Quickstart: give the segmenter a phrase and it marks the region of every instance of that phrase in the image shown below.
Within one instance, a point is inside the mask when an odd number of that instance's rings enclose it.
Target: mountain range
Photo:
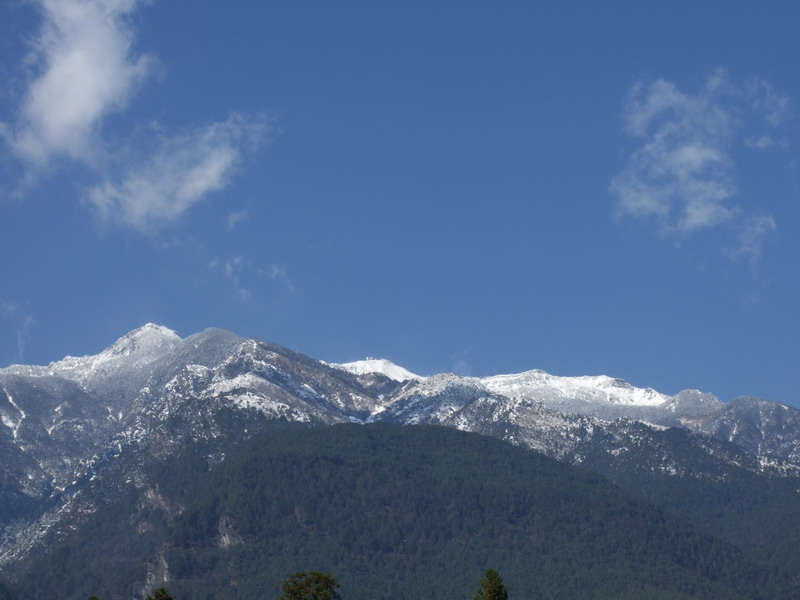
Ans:
[[[4,458],[0,471],[0,575],[21,582],[53,548],[67,541],[105,505],[128,493],[140,504],[170,522],[182,509],[172,505],[153,478],[152,466],[180,457],[190,447],[202,447],[208,466],[220,465],[236,446],[280,423],[434,425],[490,436],[602,475],[629,492],[715,531],[727,541],[752,551],[777,568],[800,572],[800,556],[780,550],[792,542],[796,528],[750,522],[735,526],[741,512],[723,512],[715,517],[703,503],[712,497],[740,505],[758,498],[765,515],[799,516],[789,499],[800,490],[800,410],[766,400],[743,396],[726,404],[711,394],[689,389],[672,396],[606,376],[558,377],[538,370],[480,378],[441,374],[422,377],[386,360],[372,359],[346,364],[326,363],[270,343],[213,328],[185,338],[164,327],[149,324],[127,334],[95,356],[69,357],[46,366],[13,365],[0,370],[0,450]],[[130,596],[169,579],[169,568],[152,555]],[[150,527],[145,517],[134,524],[140,529]],[[763,540],[766,530],[777,538]]]

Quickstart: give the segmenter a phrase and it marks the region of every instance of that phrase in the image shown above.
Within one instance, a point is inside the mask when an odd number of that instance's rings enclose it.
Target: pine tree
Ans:
[[[293,575],[284,582],[282,587],[283,593],[277,600],[340,600],[341,597],[337,591],[339,584],[335,577],[329,574],[317,572],[312,572],[308,574],[304,572],[298,572]]]
[[[497,571],[493,569],[488,569],[483,576],[480,582],[480,587],[473,600],[508,600],[508,593],[507,589],[503,583],[501,578]]]
[[[146,600],[173,600],[172,596],[170,595],[164,587],[160,587],[153,592],[153,596],[148,595]]]

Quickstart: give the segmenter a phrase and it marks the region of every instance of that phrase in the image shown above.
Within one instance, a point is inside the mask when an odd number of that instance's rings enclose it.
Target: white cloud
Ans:
[[[732,162],[728,151],[735,128],[734,119],[717,96],[727,87],[716,73],[696,96],[684,95],[674,84],[660,80],[648,86],[639,83],[631,90],[624,114],[626,130],[631,136],[641,139],[641,144],[632,155],[628,169],[611,181],[611,190],[617,197],[619,214],[636,217],[651,217],[659,221],[665,229],[687,232],[717,225],[733,217],[736,211],[728,202],[737,192],[732,175]]]
[[[737,202],[739,190],[735,181],[735,151],[740,147],[764,150],[783,144],[779,141],[783,127],[791,116],[788,98],[777,93],[765,81],[753,79],[743,86],[736,86],[721,69],[709,76],[702,90],[694,94],[683,93],[673,82],[658,80],[649,84],[638,83],[631,89],[623,115],[624,128],[628,135],[638,140],[638,145],[630,156],[627,168],[611,180],[610,191],[616,199],[617,212],[621,216],[652,221],[667,233],[685,235],[726,224],[741,224],[752,219]],[[757,219],[758,240],[771,229]],[[760,254],[760,244],[752,245],[747,256],[756,257]]]
[[[264,280],[270,280],[273,289],[277,289],[284,293],[293,293],[295,289],[286,269],[278,265],[273,264],[267,268],[263,268],[254,263],[249,257],[240,254],[224,260],[216,257],[207,263],[207,267],[220,275],[229,283],[240,298],[245,301],[253,300],[259,293],[264,291]]]
[[[84,192],[87,202],[104,221],[147,231],[180,217],[192,206],[228,184],[245,151],[254,149],[263,140],[268,128],[265,118],[233,114],[226,120],[203,127],[192,127],[173,137],[150,131],[151,139],[140,140],[135,151],[103,136],[102,125],[110,114],[124,110],[140,85],[153,70],[155,58],[136,54],[133,48],[134,32],[129,15],[147,0],[33,0],[42,17],[41,29],[33,41],[30,61],[32,72],[27,89],[21,98],[15,123],[0,123],[0,138],[5,139],[13,154],[29,168],[24,180],[26,185],[34,181],[54,158],[63,157],[80,162],[92,169],[99,181]],[[245,217],[241,215],[228,223],[232,227]]]
[[[226,120],[171,137],[159,136],[155,149],[146,159],[125,166],[121,175],[115,180],[109,177],[88,191],[87,200],[96,210],[102,219],[148,231],[159,225],[176,219],[209,194],[226,186],[244,151],[257,146],[264,138],[269,128],[265,119],[234,114]]]
[[[774,139],[768,135],[763,135],[755,139],[750,138],[746,141],[747,145],[758,149],[763,150],[767,149],[776,145],[776,143]]]
[[[739,245],[732,253],[732,258],[745,262],[751,267],[755,267],[759,262],[761,257],[764,237],[770,232],[776,230],[776,224],[772,216],[766,215],[756,215],[748,217],[744,222],[740,234],[739,241]]]
[[[766,122],[754,131],[748,131],[745,142],[748,146],[762,150],[774,147],[788,148],[789,144],[781,136],[786,124],[792,119],[792,112],[789,98],[776,92],[769,83],[759,79],[754,79],[749,82],[746,92],[747,101],[754,110],[763,115]]]
[[[769,128],[779,128],[790,120],[792,116],[792,111],[790,102],[788,97],[777,93],[769,83],[763,80],[757,78],[753,78],[748,82],[747,89],[747,99],[755,110],[764,114]]]
[[[273,279],[280,278],[286,278],[287,274],[285,269],[276,265],[272,265],[269,270],[268,276]]]
[[[150,72],[153,60],[146,56],[135,56],[132,50],[132,30],[126,20],[127,15],[138,6],[137,0],[39,0],[38,4],[43,20],[41,31],[34,41],[31,59],[35,72],[20,106],[17,124],[3,127],[2,133],[16,156],[38,167],[45,166],[52,157],[61,155],[85,162],[91,162],[98,146],[99,130],[104,117],[125,107],[138,86]]]
[[[248,210],[242,210],[238,211],[234,211],[228,215],[227,220],[228,229],[231,230],[235,228],[240,224],[244,222],[248,219],[250,215]]]
[[[33,313],[18,302],[8,300],[0,298],[0,314],[8,321],[15,331],[17,346],[17,360],[21,362],[24,358],[25,350],[30,338],[30,329],[33,323]]]
[[[452,356],[452,364],[450,368],[451,372],[457,375],[468,377],[472,376],[473,372],[472,366],[470,360],[470,355],[471,353],[469,349],[463,349]]]
[[[230,259],[223,261],[215,257],[207,266],[212,270],[220,272],[224,278],[230,282],[239,297],[243,300],[249,300],[253,296],[250,290],[243,286],[241,280],[245,273],[251,269],[249,262],[244,259],[240,254]]]
[[[272,265],[266,273],[266,276],[273,281],[280,283],[284,291],[289,292],[294,292],[295,288],[293,283],[289,277],[287,270],[283,267],[276,265]]]

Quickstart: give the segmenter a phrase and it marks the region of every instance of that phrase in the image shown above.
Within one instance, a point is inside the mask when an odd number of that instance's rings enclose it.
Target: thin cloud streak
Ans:
[[[290,293],[295,291],[295,287],[288,275],[287,270],[283,267],[276,265],[272,265],[266,273],[268,278],[275,282],[279,282],[285,291]]]
[[[219,271],[226,280],[230,282],[240,299],[247,301],[253,298],[253,293],[242,285],[241,280],[246,271],[250,269],[250,265],[240,254],[230,259],[223,261],[215,257],[207,266],[213,271]]]
[[[731,254],[733,259],[739,261],[747,263],[751,268],[755,268],[761,259],[763,247],[763,243],[765,236],[776,229],[776,223],[772,216],[766,215],[756,215],[748,218],[744,224],[739,239],[739,246]]]
[[[24,360],[25,351],[30,338],[30,329],[34,322],[33,313],[23,307],[20,303],[0,298],[0,313],[11,325],[14,329],[16,334],[17,348],[17,360],[21,362]]]
[[[109,177],[88,191],[87,200],[102,220],[133,227],[144,232],[152,231],[161,224],[177,219],[195,204],[201,201],[209,194],[225,187],[245,151],[255,149],[264,139],[268,132],[268,123],[262,118],[233,114],[227,120],[171,137],[160,136],[153,152],[144,160],[125,165],[120,176],[115,180]]]
[[[110,113],[124,109],[138,87],[152,71],[153,59],[145,55],[135,56],[132,51],[133,33],[125,17],[140,4],[135,0],[42,0],[38,3],[43,21],[41,31],[33,43],[32,62],[37,73],[31,81],[20,105],[18,121],[15,125],[4,125],[2,132],[15,156],[38,168],[45,166],[55,156],[63,156],[83,162],[94,162],[102,120]]]
[[[225,260],[214,258],[207,265],[210,270],[218,273],[230,283],[241,300],[248,301],[254,299],[256,295],[252,290],[263,288],[263,284],[258,281],[267,280],[287,294],[294,292],[295,288],[285,268],[274,264],[265,269],[253,264],[251,260],[245,256],[238,255]],[[244,285],[247,279],[248,285]]]
[[[791,114],[788,98],[775,92],[769,84],[754,78],[744,86],[736,86],[721,69],[708,78],[703,88],[695,94],[684,93],[673,83],[661,79],[649,84],[638,83],[631,89],[623,115],[624,128],[627,134],[640,142],[631,155],[627,168],[612,179],[609,188],[616,201],[618,216],[653,222],[666,234],[687,235],[729,223],[744,230],[740,252],[750,262],[757,261],[761,253],[761,238],[776,227],[772,217],[754,217],[734,201],[740,194],[735,179],[734,151],[738,145],[758,151],[785,145],[781,140],[781,133]]]

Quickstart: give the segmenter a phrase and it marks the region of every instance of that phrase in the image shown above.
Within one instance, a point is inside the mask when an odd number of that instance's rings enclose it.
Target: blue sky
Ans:
[[[127,331],[152,320],[186,335],[214,326],[276,342],[326,361],[344,362],[370,356],[386,357],[422,375],[445,370],[481,376],[540,368],[558,375],[607,374],[668,393],[694,387],[728,400],[747,393],[798,406],[797,376],[800,371],[800,162],[797,113],[800,4],[793,2],[259,2],[96,0],[12,0],[0,7],[0,364],[39,363],[99,351]]]

